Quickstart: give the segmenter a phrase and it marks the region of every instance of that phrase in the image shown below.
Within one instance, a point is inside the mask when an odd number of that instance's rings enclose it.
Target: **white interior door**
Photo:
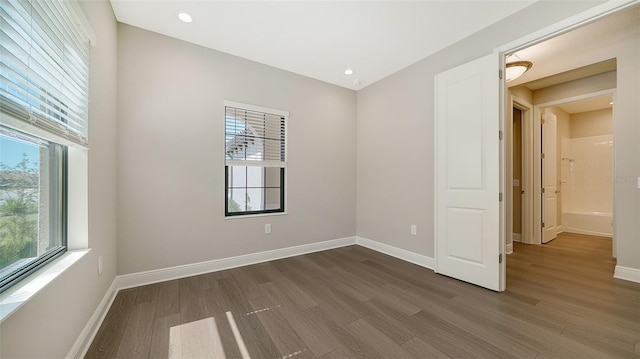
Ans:
[[[542,147],[544,155],[542,159],[542,182],[543,186],[542,201],[543,223],[542,232],[542,242],[546,243],[556,238],[558,229],[557,216],[557,199],[558,195],[557,178],[557,117],[551,113],[544,113],[542,124]]]
[[[498,54],[493,54],[436,75],[436,118],[435,122],[436,146],[436,190],[435,228],[436,244],[436,272],[494,290],[500,290],[500,228],[499,177],[500,173],[499,132],[499,101]]]

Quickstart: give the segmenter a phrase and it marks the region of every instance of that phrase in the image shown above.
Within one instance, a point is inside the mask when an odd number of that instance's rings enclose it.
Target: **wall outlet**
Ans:
[[[271,232],[271,224],[265,224],[264,230],[265,232],[265,234],[270,234]]]
[[[98,273],[99,275],[102,274],[103,270],[103,260],[102,256],[99,256],[98,259]]]
[[[410,234],[413,235],[417,235],[417,225],[411,225],[410,228]]]

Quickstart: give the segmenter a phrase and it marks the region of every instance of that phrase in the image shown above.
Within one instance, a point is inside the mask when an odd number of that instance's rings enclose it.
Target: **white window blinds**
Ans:
[[[225,110],[225,121],[226,165],[277,167],[286,167],[286,122],[289,112],[265,109],[247,105],[226,103]]]
[[[89,39],[78,18],[77,12],[69,1],[53,0],[0,0],[0,53],[0,115],[14,117],[85,146],[87,142]]]

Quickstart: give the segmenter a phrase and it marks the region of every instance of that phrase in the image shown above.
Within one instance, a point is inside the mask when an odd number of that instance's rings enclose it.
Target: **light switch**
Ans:
[[[519,187],[520,185],[520,181],[517,179],[513,179],[513,187]]]

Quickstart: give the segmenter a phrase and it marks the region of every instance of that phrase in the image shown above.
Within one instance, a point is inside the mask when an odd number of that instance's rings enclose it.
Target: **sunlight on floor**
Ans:
[[[217,325],[214,317],[210,317],[201,320],[171,327],[170,329],[169,348],[169,358],[217,358],[226,359],[225,353],[222,344]]]

